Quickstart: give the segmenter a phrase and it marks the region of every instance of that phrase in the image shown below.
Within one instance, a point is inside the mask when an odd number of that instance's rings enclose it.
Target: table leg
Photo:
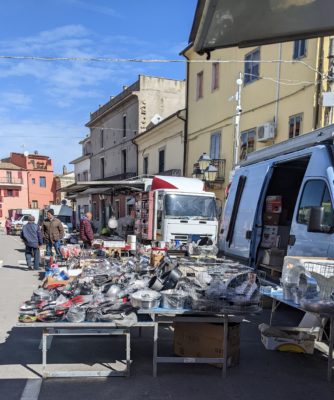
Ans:
[[[153,354],[153,377],[157,377],[157,365],[158,347],[158,323],[156,320],[154,327],[154,335]]]
[[[130,336],[130,332],[126,332],[126,363],[127,373],[127,377],[130,377],[131,358],[131,349]]]
[[[225,315],[224,318],[224,329],[223,348],[223,356],[224,360],[223,364],[222,377],[225,378],[226,378],[227,367],[228,357],[228,315]]]
[[[272,307],[270,316],[270,320],[269,324],[270,326],[272,325],[273,315],[277,308],[279,304],[276,299],[273,299],[272,303]]]
[[[47,331],[45,330],[43,330],[42,337],[42,376],[45,377],[46,375],[47,357]]]
[[[328,363],[328,368],[327,377],[328,381],[331,381],[332,377],[333,361],[333,352],[334,332],[334,317],[332,316],[331,315],[330,322],[330,329],[329,344]]]

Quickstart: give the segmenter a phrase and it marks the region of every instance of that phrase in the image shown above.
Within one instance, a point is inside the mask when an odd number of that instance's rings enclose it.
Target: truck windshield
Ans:
[[[216,206],[215,199],[212,197],[191,195],[183,195],[171,194],[165,196],[165,214],[167,218],[182,218],[201,219],[214,220],[216,217]]]
[[[16,213],[15,218],[16,221],[21,219],[23,216],[23,214],[17,214]]]
[[[57,217],[62,223],[66,224],[70,224],[71,222],[71,218],[70,216],[58,215]]]

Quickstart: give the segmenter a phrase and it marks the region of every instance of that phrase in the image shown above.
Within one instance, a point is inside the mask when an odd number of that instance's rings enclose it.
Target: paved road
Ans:
[[[152,378],[152,332],[145,331],[143,337],[132,341],[132,357],[135,361],[132,367],[130,378],[62,379],[41,380],[39,375],[41,358],[39,347],[41,330],[37,329],[13,327],[16,321],[18,305],[31,296],[33,289],[40,283],[38,273],[26,270],[22,243],[18,238],[6,236],[0,232],[0,258],[3,262],[0,273],[0,400],[54,400],[118,399],[127,400],[176,400],[187,399],[198,400],[207,399],[242,400],[246,399],[267,400],[280,400],[284,399],[305,400],[333,400],[334,384],[326,381],[326,360],[318,351],[313,355],[271,352],[263,349],[257,327],[260,322],[268,321],[269,312],[265,310],[262,314],[243,323],[241,333],[241,357],[239,365],[228,370],[228,377],[224,382],[220,376],[220,370],[211,366],[189,365],[159,366],[157,379]],[[53,341],[49,354],[51,365],[62,368],[64,362],[74,363],[87,368],[123,358],[123,339],[111,341],[107,338],[82,339],[58,338]],[[280,325],[295,324],[301,314],[289,308],[284,308],[277,314],[275,322]],[[171,343],[169,334],[165,332],[165,339],[160,348],[161,353],[170,354]]]

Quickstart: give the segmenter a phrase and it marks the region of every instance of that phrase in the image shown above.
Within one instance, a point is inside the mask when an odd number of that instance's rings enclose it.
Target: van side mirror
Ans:
[[[308,232],[309,232],[333,233],[333,227],[328,225],[324,224],[325,216],[324,207],[311,207],[310,211],[310,215],[308,225]]]

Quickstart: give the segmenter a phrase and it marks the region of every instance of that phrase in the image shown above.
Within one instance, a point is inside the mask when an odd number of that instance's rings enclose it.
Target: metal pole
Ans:
[[[158,321],[155,321],[154,330],[154,337],[153,356],[153,377],[156,378],[157,376],[157,364],[158,346]]]
[[[224,359],[223,366],[222,376],[225,380],[227,371],[228,353],[228,316],[226,313],[224,316],[224,329],[223,348],[223,357]]]
[[[46,377],[46,373],[47,357],[47,330],[43,330],[42,337],[42,376],[45,377]]]
[[[331,381],[332,377],[333,361],[333,352],[334,332],[334,316],[331,316],[330,321],[330,333],[329,344],[328,363],[328,368],[327,377],[328,381]]]
[[[235,97],[236,102],[237,102],[236,108],[235,123],[235,135],[234,142],[235,146],[234,151],[234,156],[233,169],[238,164],[239,158],[240,136],[240,119],[242,110],[241,105],[241,94],[243,82],[243,77],[241,72],[240,71],[239,76],[240,77],[236,80],[237,86],[237,91]]]

